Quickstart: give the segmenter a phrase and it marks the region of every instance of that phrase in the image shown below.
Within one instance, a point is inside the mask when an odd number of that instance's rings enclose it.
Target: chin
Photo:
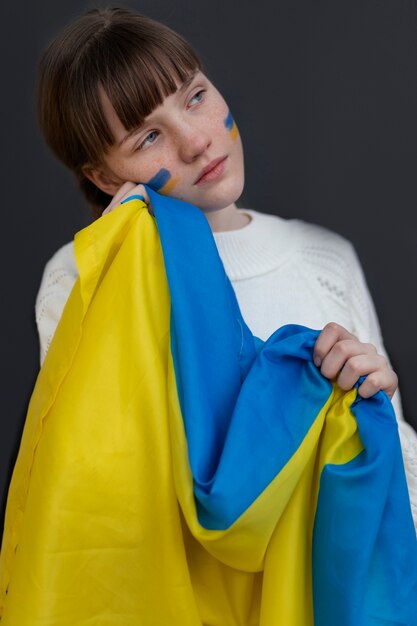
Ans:
[[[244,178],[243,177],[235,177],[229,181],[224,181],[224,183],[216,186],[211,189],[206,189],[207,193],[202,193],[199,198],[194,199],[193,204],[194,204],[204,211],[208,212],[221,210],[235,203],[242,194],[244,186]]]

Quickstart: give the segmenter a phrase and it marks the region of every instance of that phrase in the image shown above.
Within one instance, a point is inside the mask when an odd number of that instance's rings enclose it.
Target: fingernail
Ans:
[[[320,357],[316,355],[314,358],[314,364],[317,366],[315,367],[320,367],[321,363],[321,359]]]

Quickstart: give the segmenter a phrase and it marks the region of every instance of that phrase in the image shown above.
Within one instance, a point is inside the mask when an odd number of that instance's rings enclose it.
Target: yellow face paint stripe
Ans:
[[[172,191],[177,185],[180,179],[176,178],[172,178],[160,189],[160,193],[164,195],[169,195]]]

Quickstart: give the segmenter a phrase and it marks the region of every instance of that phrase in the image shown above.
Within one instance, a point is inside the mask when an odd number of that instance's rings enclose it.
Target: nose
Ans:
[[[190,163],[194,161],[206,151],[211,144],[211,138],[207,130],[196,124],[188,123],[182,125],[177,138],[179,149],[179,157],[185,162]]]

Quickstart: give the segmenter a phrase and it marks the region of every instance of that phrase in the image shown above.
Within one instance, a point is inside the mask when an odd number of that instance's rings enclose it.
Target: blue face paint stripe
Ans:
[[[230,131],[232,130],[234,124],[234,120],[230,110],[229,110],[227,115],[224,121],[224,123],[227,129]]]
[[[155,191],[158,191],[167,184],[171,177],[171,174],[168,169],[162,168],[146,183]]]

